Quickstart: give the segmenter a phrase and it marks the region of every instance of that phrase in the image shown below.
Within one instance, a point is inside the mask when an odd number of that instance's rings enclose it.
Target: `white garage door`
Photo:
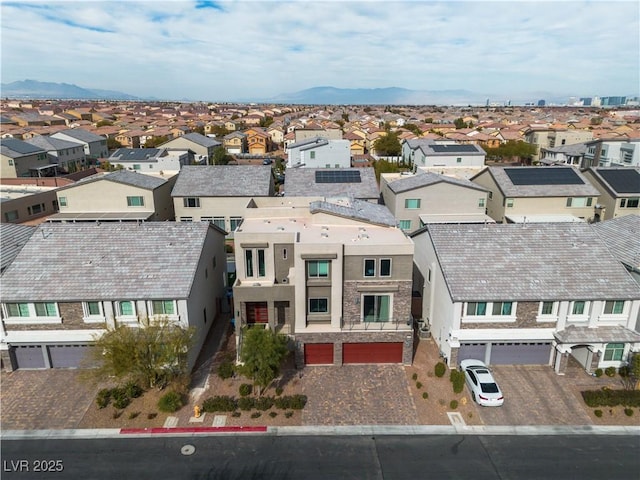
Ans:
[[[543,342],[527,342],[511,343],[506,342],[502,343],[493,343],[491,347],[491,358],[490,363],[496,365],[504,364],[509,365],[547,365],[550,363],[551,343]]]

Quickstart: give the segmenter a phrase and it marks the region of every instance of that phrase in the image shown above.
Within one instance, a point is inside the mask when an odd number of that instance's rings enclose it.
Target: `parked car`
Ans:
[[[472,399],[481,406],[501,406],[504,401],[504,397],[491,372],[485,363],[476,359],[465,359],[460,364],[460,368],[464,373],[466,383],[471,393]]]

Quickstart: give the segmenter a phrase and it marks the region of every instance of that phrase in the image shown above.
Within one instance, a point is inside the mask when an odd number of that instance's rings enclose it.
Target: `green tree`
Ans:
[[[381,156],[398,156],[401,154],[402,148],[398,138],[398,132],[389,132],[385,135],[380,137],[375,141],[374,145],[374,149],[377,154]]]
[[[112,124],[114,123],[108,120],[102,120],[96,123],[96,127],[110,126],[114,125]]]
[[[260,120],[259,126],[263,128],[268,128],[274,121],[274,119],[273,118],[269,116],[266,116]]]
[[[635,390],[637,386],[640,381],[640,353],[634,353],[629,359],[628,365],[620,368],[620,372],[622,384],[625,390]]]
[[[221,146],[214,148],[213,155],[213,165],[226,165],[234,158],[228,154],[225,148]]]
[[[163,387],[173,380],[183,377],[188,374],[187,354],[193,342],[194,328],[186,329],[165,317],[154,320],[144,319],[140,328],[132,328],[123,324],[108,330],[96,340],[93,358],[98,366],[88,372],[99,380],[108,380],[114,378],[136,382],[146,387]]]
[[[111,137],[107,137],[107,148],[110,150],[114,150],[120,148],[122,148],[122,145],[115,138]]]
[[[282,363],[288,353],[287,342],[287,337],[270,330],[259,328],[249,328],[244,330],[241,354],[241,359],[242,365],[237,368],[240,373],[253,381],[254,385],[258,387],[258,392],[260,396],[268,386],[279,374]]]
[[[374,166],[374,170],[378,181],[380,180],[380,173],[395,173],[401,171],[400,167],[396,164],[383,159],[375,160]]]
[[[530,159],[536,152],[536,146],[520,140],[516,141],[511,140],[504,144],[502,144],[496,148],[485,148],[488,158],[501,161],[504,160],[508,160],[519,159],[517,160]]]
[[[462,129],[466,127],[466,124],[462,118],[456,118],[454,121],[455,128],[458,129]]]
[[[403,127],[405,129],[412,132],[413,133],[417,136],[422,136],[422,132],[418,126],[414,124],[410,123],[406,123]]]
[[[347,113],[342,113],[341,116],[343,121],[345,122],[349,122],[349,114]]]
[[[216,137],[217,138],[221,138],[230,133],[232,133],[223,126],[225,125],[216,125],[211,128],[211,133],[213,133]]]
[[[168,136],[155,136],[147,139],[144,145],[145,148],[154,148],[168,141]]]

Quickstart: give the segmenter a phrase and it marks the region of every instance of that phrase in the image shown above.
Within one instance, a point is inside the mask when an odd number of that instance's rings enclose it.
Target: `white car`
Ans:
[[[479,360],[473,359],[465,359],[460,364],[460,368],[464,373],[466,383],[471,393],[472,399],[481,406],[501,406],[504,401],[503,395],[486,364]]]

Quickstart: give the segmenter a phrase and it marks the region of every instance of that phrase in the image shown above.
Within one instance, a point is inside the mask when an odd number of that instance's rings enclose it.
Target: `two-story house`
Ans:
[[[107,139],[104,137],[80,128],[73,128],[54,133],[51,137],[82,144],[84,148],[85,155],[87,159],[93,159],[106,158],[109,156],[107,143]]]
[[[271,138],[263,129],[255,127],[257,128],[252,128],[243,132],[247,135],[248,153],[254,155],[258,155],[265,154],[271,150]]]
[[[469,179],[488,190],[487,214],[497,222],[506,223],[576,221],[588,221],[594,219],[598,202],[599,192],[580,171],[573,167],[508,167],[490,166]]]
[[[640,138],[611,139],[601,138],[586,143],[587,148],[584,158],[584,167],[640,167]]]
[[[0,178],[12,178],[36,176],[54,176],[57,166],[50,164],[46,150],[42,148],[18,139],[12,138],[2,138],[0,141]]]
[[[37,147],[44,149],[48,154],[50,163],[56,164],[59,172],[73,173],[86,167],[86,157],[84,151],[84,145],[77,142],[73,142],[60,139],[49,136],[45,136],[37,135],[25,141]]]
[[[542,148],[553,148],[561,146],[587,142],[593,139],[593,132],[590,130],[568,129],[561,129],[549,127],[536,127],[525,129],[524,136],[526,142],[536,146],[536,151],[532,157],[532,162],[538,162],[541,156],[540,153]]]
[[[228,134],[223,137],[223,143],[224,147],[229,154],[242,154],[247,152],[247,135],[241,132],[235,131]]]
[[[589,180],[600,193],[596,208],[595,219],[600,220],[610,219],[625,215],[636,214],[640,214],[640,167],[633,168],[619,167],[592,167],[582,172],[584,176]]]
[[[284,196],[291,197],[317,196],[324,197],[349,197],[370,202],[377,203],[380,195],[374,169],[370,167],[361,168],[333,168],[329,169],[301,168],[286,169],[286,178],[284,188]]]
[[[436,141],[429,139],[407,139],[402,142],[402,158],[404,162],[411,165],[415,168],[424,167],[474,167],[479,168],[484,166],[486,153],[480,146],[473,144],[463,144],[452,141]]]
[[[48,217],[49,222],[126,222],[165,221],[174,219],[174,211],[171,191],[177,179],[176,175],[164,177],[147,175],[127,170],[120,170],[105,174],[97,174],[56,190],[59,213]]]
[[[319,137],[312,138],[288,145],[288,155],[287,168],[349,168],[351,164],[350,142],[347,140],[332,140]]]
[[[411,314],[413,243],[395,225],[395,220],[386,207],[356,200],[342,200],[329,202],[315,201],[304,207],[284,204],[280,207],[248,209],[244,221],[235,233],[234,241],[237,279],[233,287],[236,331],[240,340],[244,326],[262,324],[289,335],[295,340],[297,364],[412,363],[413,331]]]
[[[396,218],[401,229],[406,232],[413,232],[428,223],[480,223],[493,220],[485,214],[488,195],[488,190],[468,180],[434,173],[426,173],[418,169],[417,173],[395,173],[381,174],[381,195],[384,203]]]
[[[168,141],[159,146],[160,148],[177,149],[188,149],[195,152],[195,159],[197,163],[202,162],[208,164],[212,164],[215,149],[223,145],[222,143],[216,140],[196,132],[188,133]]]
[[[421,279],[413,285],[422,291],[423,315],[438,346],[452,368],[456,368],[462,359],[475,358],[490,364],[529,364],[552,365],[557,373],[563,373],[570,354],[588,371],[623,364],[630,352],[640,350],[640,335],[633,330],[640,310],[640,287],[602,241],[591,225],[584,223],[547,223],[531,225],[499,224],[429,225],[411,235],[415,243],[415,262]]]
[[[193,159],[193,153],[189,150],[162,148],[119,148],[113,152],[107,160],[112,167],[125,169],[143,173],[158,174],[166,172],[177,172],[184,166],[190,164]]]
[[[141,326],[140,320],[146,318],[165,317],[184,327],[195,327],[194,344],[188,355],[189,367],[193,366],[209,330],[220,312],[225,296],[224,282],[226,263],[223,232],[208,223],[151,222],[147,223],[109,223],[95,222],[78,224],[64,223],[42,224],[26,243],[2,276],[3,287],[0,296],[2,327],[0,331],[0,354],[6,369],[31,368],[76,368],[84,366],[96,337],[118,325]]]

